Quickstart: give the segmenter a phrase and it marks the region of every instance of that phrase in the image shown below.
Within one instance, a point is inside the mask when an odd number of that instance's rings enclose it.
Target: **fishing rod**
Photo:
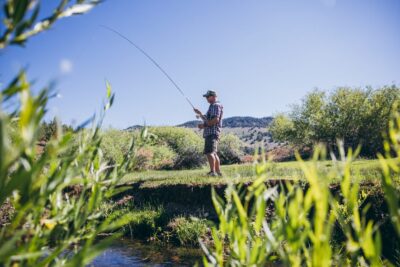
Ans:
[[[194,109],[195,109],[194,105],[192,103],[189,99],[185,94],[184,92],[171,77],[150,55],[139,46],[133,42],[128,38],[116,30],[112,28],[105,25],[98,25],[116,34],[127,41],[132,45],[144,55],[161,71],[169,80],[180,93],[186,100],[190,106]],[[201,115],[200,117],[203,119]]]

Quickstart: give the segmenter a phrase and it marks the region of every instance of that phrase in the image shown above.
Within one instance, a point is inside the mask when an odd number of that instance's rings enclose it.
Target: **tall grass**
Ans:
[[[205,255],[203,262],[205,266],[263,266],[276,263],[286,266],[378,266],[396,264],[399,262],[390,262],[382,256],[382,243],[379,227],[381,222],[368,219],[367,214],[369,205],[361,205],[366,197],[364,192],[360,192],[360,176],[351,171],[351,167],[359,152],[349,149],[346,154],[342,145],[339,159],[334,159],[331,163],[332,167],[327,170],[321,167],[321,162],[327,158],[327,150],[322,146],[317,146],[311,162],[304,162],[299,156],[297,157],[303,176],[307,183],[306,189],[297,182],[282,182],[280,186],[268,187],[265,182],[269,178],[270,163],[260,161],[256,166],[257,178],[250,187],[231,186],[226,190],[224,199],[213,192],[213,200],[220,224],[212,230],[214,244],[210,246],[202,245]],[[380,175],[385,197],[390,211],[390,219],[397,232],[397,239],[399,239],[400,220],[399,197],[393,177],[398,177],[400,170],[400,115],[395,108],[390,124],[389,135],[384,144],[386,153],[380,156]],[[332,179],[339,180],[339,193],[333,194],[329,187]],[[335,228],[339,228],[344,237],[340,242],[334,239]]]
[[[57,133],[47,143],[44,151],[38,152],[37,142],[40,130],[40,123],[45,115],[50,91],[44,88],[36,96],[31,93],[30,85],[23,71],[0,94],[1,107],[7,107],[7,112],[0,109],[0,205],[7,204],[11,207],[7,215],[7,219],[0,231],[0,266],[51,266],[55,265],[80,266],[87,264],[118,235],[96,242],[98,234],[116,229],[129,222],[129,218],[124,215],[114,216],[100,220],[102,216],[101,203],[125,189],[116,187],[129,165],[133,142],[123,159],[111,166],[103,159],[103,154],[100,148],[101,141],[100,126],[106,110],[112,105],[114,96],[108,83],[105,103],[97,120],[93,120],[91,129],[82,129],[73,134],[80,136],[77,144],[72,138],[72,132],[63,133],[61,127],[57,127]]]
[[[80,126],[76,133],[69,132],[63,133],[62,128],[59,124],[43,150],[37,144],[40,137],[40,126],[48,109],[47,102],[55,95],[51,88],[45,88],[32,95],[31,84],[27,78],[25,72],[21,71],[9,84],[1,88],[0,101],[0,266],[83,266],[87,264],[118,235],[98,241],[98,235],[118,228],[128,223],[130,219],[124,215],[117,215],[101,220],[103,213],[100,203],[126,188],[115,188],[129,166],[133,143],[121,159],[110,166],[104,159],[100,145],[102,140],[100,129],[105,112],[112,106],[114,96],[111,91],[111,86],[107,83],[107,95],[99,116],[89,120]],[[100,1],[78,0],[58,0],[52,13],[40,20],[38,18],[41,6],[38,1],[28,0],[9,0],[2,2],[2,19],[3,27],[0,33],[0,49],[13,45],[25,45],[29,38],[50,28],[61,18],[86,13]],[[73,140],[73,134],[78,137],[78,141]]]

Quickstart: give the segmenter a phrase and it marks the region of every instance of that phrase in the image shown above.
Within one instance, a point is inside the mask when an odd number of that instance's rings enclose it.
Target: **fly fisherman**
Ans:
[[[210,176],[222,176],[220,169],[220,160],[217,154],[218,150],[218,144],[222,126],[223,106],[217,100],[217,95],[215,91],[207,91],[207,93],[203,95],[207,101],[210,105],[208,111],[204,116],[198,109],[194,108],[194,112],[200,116],[203,120],[203,123],[198,125],[198,129],[203,129],[203,136],[205,140],[204,153],[207,157],[210,167],[210,172],[207,174]]]

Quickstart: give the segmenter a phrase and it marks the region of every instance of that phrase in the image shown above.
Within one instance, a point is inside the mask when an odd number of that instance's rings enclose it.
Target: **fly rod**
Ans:
[[[194,109],[195,109],[194,105],[192,103],[183,91],[171,77],[150,55],[139,46],[133,42],[128,38],[116,30],[112,28],[105,25],[99,25],[102,27],[116,34],[127,41],[132,45],[144,55],[161,71],[169,80],[180,93],[186,100],[190,106]]]

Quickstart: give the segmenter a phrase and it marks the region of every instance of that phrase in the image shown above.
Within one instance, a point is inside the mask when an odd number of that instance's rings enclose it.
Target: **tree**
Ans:
[[[394,103],[400,99],[400,89],[394,85],[383,87],[375,90],[369,87],[365,89],[342,87],[338,88],[329,95],[325,92],[316,90],[312,92],[305,97],[300,105],[294,106],[289,114],[279,114],[269,128],[275,141],[287,142],[286,141],[299,148],[312,147],[318,143],[325,143],[333,152],[337,152],[337,140],[342,140],[346,149],[350,147],[354,149],[359,145],[362,145],[361,156],[374,156],[383,149],[382,145],[383,135],[387,128],[391,109]]]

